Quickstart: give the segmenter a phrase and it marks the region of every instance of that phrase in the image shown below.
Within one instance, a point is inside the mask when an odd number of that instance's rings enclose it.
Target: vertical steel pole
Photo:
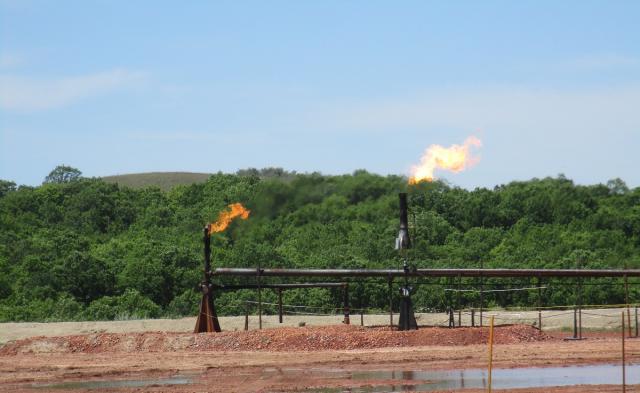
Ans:
[[[448,312],[449,314],[449,328],[453,328],[455,327],[455,323],[454,314],[453,308],[449,308]]]
[[[629,297],[629,296],[628,278],[626,274],[624,277],[625,297],[625,302],[627,310],[627,319],[628,333],[628,337],[632,337],[632,329],[630,312]]]
[[[361,307],[360,314],[360,318],[361,326],[365,326],[364,325],[363,315],[364,311]]]
[[[488,376],[488,392],[491,393],[492,391],[492,373],[493,347],[494,325],[494,316],[491,316],[490,319],[489,343],[489,353]]]
[[[578,338],[582,340],[582,321],[581,316],[582,312],[582,277],[580,277],[579,280],[579,286],[578,288],[579,292],[578,313]]]
[[[621,326],[622,350],[622,384],[623,390],[622,388],[623,393],[627,392],[626,391],[626,381],[625,360],[625,318],[624,313],[623,311],[621,317],[622,322]]]
[[[452,296],[453,278],[454,277],[450,277],[449,276],[447,285],[449,289],[446,293],[448,310],[447,310],[449,318],[449,328],[454,327],[455,327],[455,321],[453,315],[453,306],[454,308]]]
[[[484,326],[483,325],[483,297],[484,291],[483,284],[483,277],[481,272],[480,279],[480,307],[479,311],[480,327]],[[483,268],[483,263],[481,260],[481,271]]]
[[[393,307],[392,298],[392,279],[393,278],[389,277],[388,282],[388,286],[389,306],[389,313],[390,321],[389,326],[393,328],[393,310],[392,305]]]
[[[471,326],[474,327],[475,327],[475,309],[471,309]]]
[[[577,331],[578,330],[577,325],[577,308],[578,307],[574,306],[574,327],[573,338],[576,339],[578,338],[578,334]]]
[[[637,339],[639,331],[638,330],[638,306],[635,306],[635,336]]]
[[[279,323],[282,324],[283,322],[283,311],[282,292],[282,288],[278,288],[278,305]]]
[[[221,330],[215,308],[213,297],[213,288],[211,282],[211,266],[210,225],[208,225],[203,228],[204,262],[203,282],[201,283],[202,297],[200,305],[200,310],[196,321],[196,325],[194,329],[194,333],[213,332],[220,332]]]
[[[349,286],[346,282],[343,286],[343,304],[344,318],[343,323],[348,325],[349,323],[350,325],[350,318],[349,297]]]
[[[582,322],[581,318],[582,300],[582,277],[578,277],[578,303],[578,338],[582,340]],[[577,261],[577,269],[582,269],[582,257],[579,257]]]
[[[262,329],[262,312],[261,291],[261,271],[260,264],[257,269],[257,281],[258,289],[257,287],[258,297],[258,311],[259,329]]]
[[[461,276],[459,273],[458,278],[458,285],[457,298],[458,318],[458,327],[462,326],[461,325]]]
[[[541,306],[541,301],[542,297],[541,292],[542,287],[541,284],[541,279],[539,276],[537,280],[538,288],[538,297],[537,301],[538,311],[538,326],[540,330],[541,332],[542,330],[542,325]]]

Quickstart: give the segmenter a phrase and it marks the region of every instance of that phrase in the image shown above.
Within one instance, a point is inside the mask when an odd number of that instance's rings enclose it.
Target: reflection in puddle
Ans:
[[[363,371],[325,370],[325,373],[336,373],[345,379],[362,381],[375,380],[397,381],[399,383],[370,386],[343,388],[329,388],[310,390],[314,392],[329,392],[333,393],[342,392],[362,393],[369,392],[396,392],[429,391],[445,389],[487,388],[487,372],[483,369],[464,369],[462,370],[428,371]],[[621,384],[621,365],[592,365],[594,366],[541,367],[509,369],[493,369],[492,386],[496,389],[506,389],[582,385]],[[640,384],[640,364],[627,365],[627,384]]]
[[[138,387],[153,386],[176,385],[182,385],[192,383],[192,378],[184,376],[175,376],[168,378],[132,380],[107,380],[85,381],[77,381],[47,384],[35,384],[31,387],[45,389],[87,389],[110,388],[123,388]]]

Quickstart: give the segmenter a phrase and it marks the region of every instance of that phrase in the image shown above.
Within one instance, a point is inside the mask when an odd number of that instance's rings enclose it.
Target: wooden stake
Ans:
[[[249,325],[249,308],[248,304],[245,304],[245,315],[244,330],[247,331],[248,331]]]

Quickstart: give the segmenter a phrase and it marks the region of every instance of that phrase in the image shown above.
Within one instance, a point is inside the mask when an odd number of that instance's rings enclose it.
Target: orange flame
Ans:
[[[483,146],[480,140],[474,136],[470,136],[465,140],[463,145],[459,145],[455,144],[448,148],[435,144],[428,147],[425,152],[420,161],[420,165],[411,167],[411,176],[409,179],[409,184],[415,184],[424,181],[432,181],[434,178],[434,173],[435,169],[445,169],[457,173],[469,166],[473,166],[479,161],[479,157],[472,156],[469,151],[471,147],[479,147]]]
[[[223,231],[227,228],[231,221],[237,217],[239,217],[242,219],[248,219],[251,210],[246,209],[242,204],[238,203],[235,203],[228,205],[228,210],[220,212],[217,221],[209,225],[209,234]]]

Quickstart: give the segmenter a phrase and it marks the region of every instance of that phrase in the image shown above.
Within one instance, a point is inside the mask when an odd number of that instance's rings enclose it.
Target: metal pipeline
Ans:
[[[290,269],[264,268],[259,270],[262,277],[375,277],[388,278],[409,276],[414,277],[625,277],[640,277],[640,269],[625,270],[619,269],[417,269],[406,272],[399,269]],[[216,268],[210,272],[215,276],[255,276],[257,273],[255,268]]]
[[[273,284],[262,284],[259,286],[256,284],[230,285],[220,284],[212,284],[212,288],[218,290],[229,290],[252,289],[256,289],[259,287],[265,289],[277,289],[282,290],[293,289],[316,288],[330,288],[343,287],[347,285],[346,283],[336,282],[330,283],[295,283]]]
[[[400,224],[398,236],[396,239],[396,250],[405,250],[411,248],[411,242],[408,229],[408,216],[407,193],[400,193],[399,196]]]

